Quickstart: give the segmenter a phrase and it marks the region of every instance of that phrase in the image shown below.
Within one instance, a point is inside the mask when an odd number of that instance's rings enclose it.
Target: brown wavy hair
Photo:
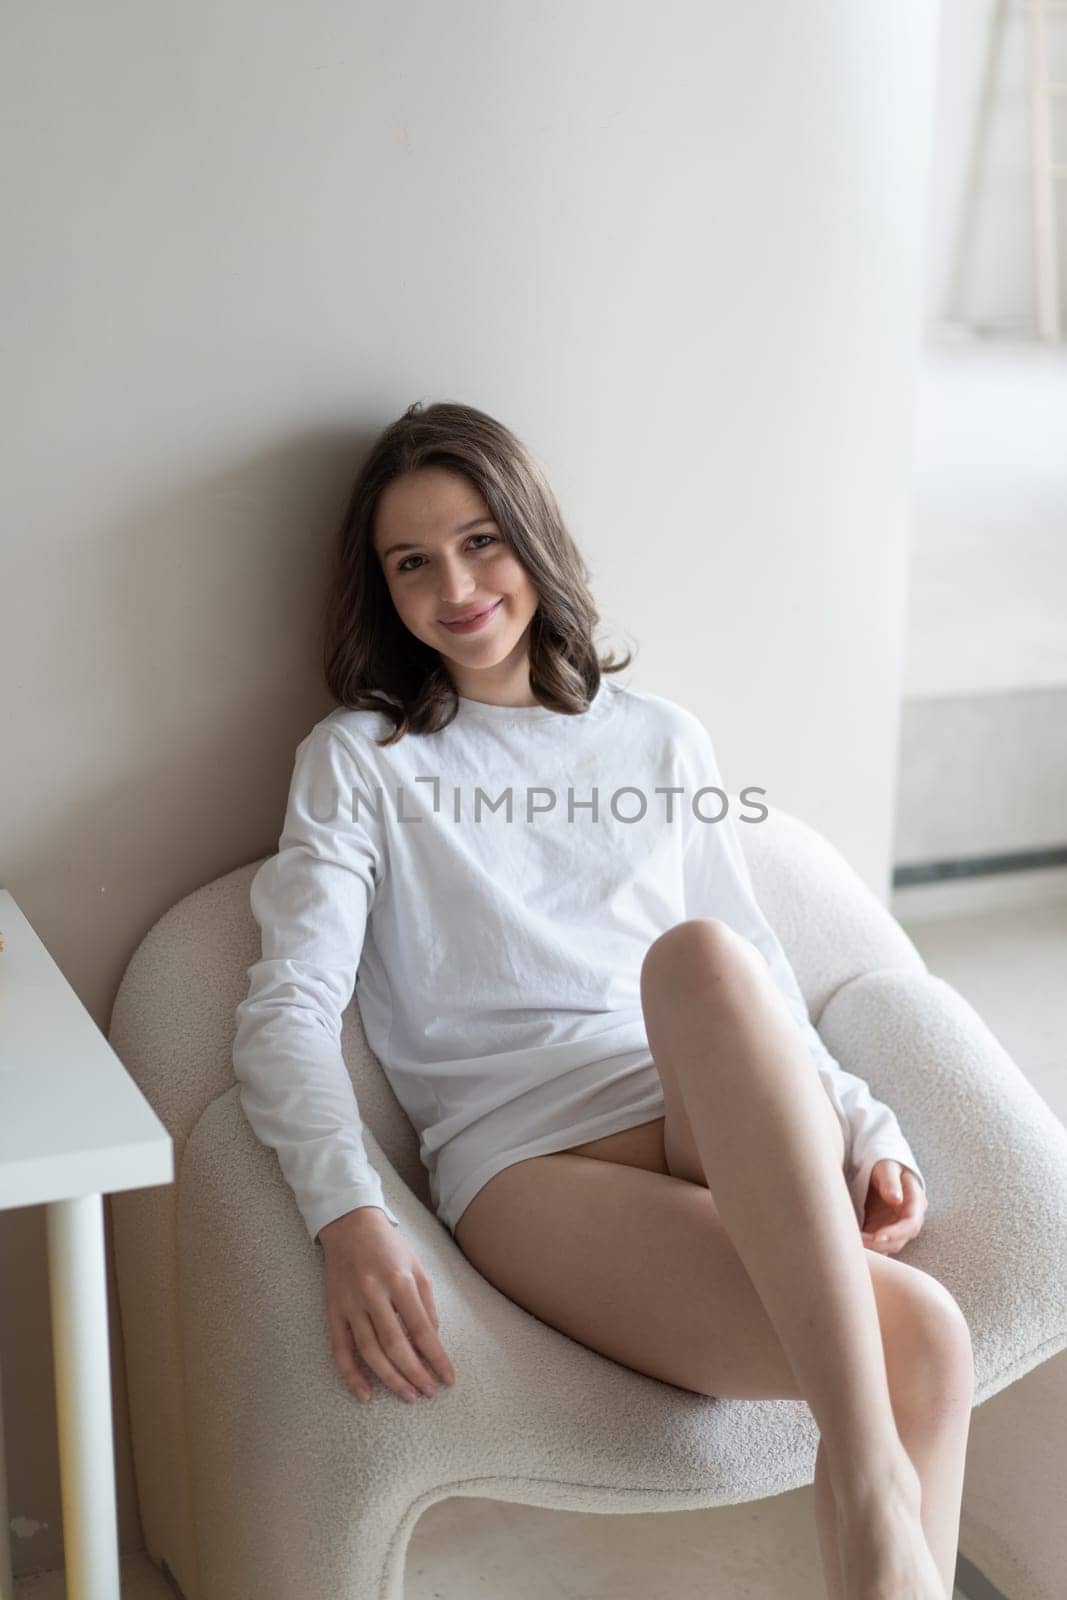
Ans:
[[[568,715],[584,712],[597,691],[602,674],[623,671],[633,656],[600,658],[592,638],[600,619],[591,594],[587,565],[567,528],[545,474],[527,447],[505,426],[479,410],[454,402],[437,402],[424,409],[418,400],[381,434],[359,472],[338,534],[325,606],[323,667],[328,687],[340,706],[381,711],[395,726],[379,745],[393,744],[406,733],[436,732],[448,725],[458,710],[458,694],[437,652],[409,632],[397,613],[372,539],[378,500],[387,484],[400,475],[432,464],[463,475],[481,494],[503,535],[540,596],[529,635],[530,687],[540,704]]]

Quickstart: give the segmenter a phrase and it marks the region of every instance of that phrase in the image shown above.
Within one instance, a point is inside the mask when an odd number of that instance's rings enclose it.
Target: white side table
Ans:
[[[173,1182],[173,1145],[168,1133],[56,965],[8,890],[0,891],[0,1118],[0,1208],[45,1204],[57,1406],[67,1600],[120,1600],[103,1201],[103,1194]],[[13,1595],[2,1427],[0,1415],[0,1596]]]

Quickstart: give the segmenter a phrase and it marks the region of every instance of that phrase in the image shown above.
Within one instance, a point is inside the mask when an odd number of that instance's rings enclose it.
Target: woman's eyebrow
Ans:
[[[462,534],[480,525],[491,522],[495,523],[495,519],[490,516],[482,516],[474,519],[462,525],[456,530],[457,534]],[[422,547],[416,544],[400,542],[390,545],[383,554],[382,559],[386,559],[394,553],[400,551],[416,550]]]

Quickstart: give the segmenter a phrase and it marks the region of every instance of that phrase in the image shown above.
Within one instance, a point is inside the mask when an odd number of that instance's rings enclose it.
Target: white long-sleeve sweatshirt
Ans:
[[[652,1069],[638,988],[642,959],[654,937],[685,917],[718,917],[760,949],[795,1018],[845,1133],[846,1180],[860,1223],[875,1161],[890,1156],[923,1178],[893,1112],[831,1057],[813,1024],[783,948],[757,905],[735,822],[736,801],[718,822],[720,806],[698,790],[722,787],[711,738],[695,715],[666,699],[603,679],[589,708],[577,717],[535,707],[501,707],[460,697],[458,716],[441,732],[375,744],[393,725],[380,713],[337,708],[299,743],[278,851],[258,868],[249,893],[263,948],[238,1011],[233,1058],[244,1110],[257,1137],[275,1150],[310,1235],[355,1206],[376,1205],[399,1227],[364,1148],[360,1115],[340,1047],[341,1019],[354,993],[367,1039],[418,1134],[436,1213],[451,1229],[477,1189],[521,1150],[563,1148],[657,1114],[646,1104]],[[643,1114],[633,1094],[645,1084]]]

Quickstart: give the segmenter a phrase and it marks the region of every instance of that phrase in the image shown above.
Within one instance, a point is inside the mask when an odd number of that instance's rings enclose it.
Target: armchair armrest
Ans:
[[[927,1178],[928,1210],[922,1232],[901,1251],[901,1259],[936,1276],[958,1300],[970,1327],[975,1356],[977,1406],[1067,1346],[1067,1131],[969,1003],[945,981],[925,971],[880,970],[852,979],[835,992],[820,1014],[818,1031],[843,1066],[867,1080],[873,1094],[893,1108]]]

